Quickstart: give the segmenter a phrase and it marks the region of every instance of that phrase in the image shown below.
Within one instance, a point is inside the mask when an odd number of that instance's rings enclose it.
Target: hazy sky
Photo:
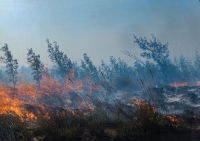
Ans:
[[[200,4],[199,0],[0,0],[0,47],[7,43],[14,57],[17,58],[20,65],[24,65],[26,61],[27,48],[32,48],[36,53],[41,55],[42,61],[46,64],[50,64],[50,61],[48,57],[46,39],[49,38],[50,42],[57,41],[60,46],[60,50],[64,51],[72,61],[77,61],[79,64],[82,57],[83,53],[87,53],[95,64],[100,64],[101,58],[108,62],[109,56],[120,57],[130,63],[132,60],[122,53],[120,50],[126,50],[135,52],[139,55],[140,48],[134,42],[133,34],[151,39],[151,34],[153,34],[163,43],[169,42],[169,48],[171,57],[178,56],[182,53],[186,58],[190,59],[194,57],[195,51],[200,51]]]

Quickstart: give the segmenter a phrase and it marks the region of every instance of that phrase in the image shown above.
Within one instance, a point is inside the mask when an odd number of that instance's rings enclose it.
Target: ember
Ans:
[[[178,127],[179,125],[180,127],[180,122],[176,116],[166,116],[167,119],[171,122],[172,126]]]
[[[173,83],[169,85],[175,87],[181,87],[188,86],[188,82],[179,83],[178,81],[178,83],[176,82]]]

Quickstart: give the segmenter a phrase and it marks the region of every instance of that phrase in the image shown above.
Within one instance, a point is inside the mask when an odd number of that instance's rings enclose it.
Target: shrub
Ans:
[[[30,133],[27,128],[27,124],[26,123],[21,121],[17,116],[9,114],[1,114],[0,117],[0,141],[19,141],[21,140],[26,141],[30,140],[30,135],[31,137]]]

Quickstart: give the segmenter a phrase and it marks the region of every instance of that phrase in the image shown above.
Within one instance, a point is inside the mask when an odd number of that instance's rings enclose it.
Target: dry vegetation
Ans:
[[[105,114],[99,113],[96,111],[94,111],[85,115],[81,113],[72,114],[65,111],[59,111],[50,113],[48,118],[42,115],[35,121],[21,121],[16,115],[8,114],[2,114],[0,117],[0,137],[1,141],[26,141],[35,140],[52,141],[82,141],[124,141],[122,140],[130,141],[134,140],[143,141],[154,141],[158,140],[167,141],[197,141],[200,137],[200,119],[195,117],[185,117],[165,116],[161,114],[152,106],[147,102],[141,102],[138,106],[138,102],[133,114],[130,114],[136,116],[123,118],[117,116],[113,118],[109,117]]]
[[[102,59],[101,64],[98,69],[86,54],[83,54],[83,59],[80,67],[76,62],[72,62],[64,52],[60,51],[56,41],[53,45],[47,40],[49,57],[54,64],[53,68],[46,68],[40,59],[40,55],[36,55],[32,49],[28,49],[27,59],[30,68],[23,68],[28,75],[24,73],[19,76],[18,71],[18,62],[13,57],[6,44],[0,49],[4,52],[4,57],[0,57],[0,61],[5,65],[0,72],[0,141],[133,141],[200,141],[200,116],[194,116],[192,110],[187,110],[190,114],[180,115],[162,114],[159,108],[163,106],[163,96],[158,93],[167,89],[177,89],[171,93],[176,94],[179,86],[186,86],[190,83],[199,86],[200,84],[200,55],[196,52],[194,65],[181,56],[179,60],[170,61],[169,56],[168,44],[163,44],[152,35],[153,40],[148,41],[146,38],[138,38],[134,35],[135,41],[144,52],[140,55],[148,60],[144,63],[133,53],[126,51],[122,51],[127,55],[135,60],[134,66],[130,66],[125,62],[119,58],[118,60],[111,56],[110,59],[110,65],[106,65]],[[179,88],[187,93],[186,95],[192,102],[196,104],[200,101],[199,92],[193,92],[186,89]],[[138,90],[145,92],[143,96],[141,95],[140,99],[133,100],[134,94],[133,92]],[[159,90],[153,93],[150,88]]]

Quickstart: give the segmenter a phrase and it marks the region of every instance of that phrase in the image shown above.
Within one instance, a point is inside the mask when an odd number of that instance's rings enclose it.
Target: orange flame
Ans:
[[[38,102],[38,100],[42,99],[44,95],[45,96],[49,97],[53,96],[52,99],[55,98],[60,98],[60,100],[62,100],[64,104],[66,104],[66,99],[67,101],[70,97],[70,92],[74,92],[75,93],[76,107],[80,109],[86,108],[91,111],[93,111],[93,106],[86,101],[81,95],[82,92],[87,92],[87,94],[90,94],[98,89],[96,87],[94,88],[91,81],[89,81],[89,79],[82,81],[75,78],[74,72],[72,69],[67,77],[66,75],[65,83],[63,84],[51,77],[46,75],[43,76],[41,82],[40,86],[38,86],[34,84],[24,84],[20,83],[20,85],[18,85],[14,91],[11,87],[7,86],[4,85],[0,83],[0,114],[9,114],[9,113],[17,115],[22,121],[33,120],[37,120],[37,115],[40,114],[40,109],[43,113],[47,109],[49,104],[51,107],[51,103],[46,103],[42,101]],[[48,112],[43,114],[44,117],[49,118],[49,116]],[[68,105],[62,105],[64,109],[68,109]],[[73,110],[70,110],[72,114],[75,113]]]
[[[177,118],[176,116],[166,116],[166,118],[173,124],[171,125],[177,127],[180,126],[180,122]]]
[[[170,86],[177,87],[181,87],[188,86],[188,82],[178,83],[180,82],[175,82],[171,84],[170,85]]]
[[[200,86],[200,81],[198,79],[196,82],[197,87],[198,86]]]

